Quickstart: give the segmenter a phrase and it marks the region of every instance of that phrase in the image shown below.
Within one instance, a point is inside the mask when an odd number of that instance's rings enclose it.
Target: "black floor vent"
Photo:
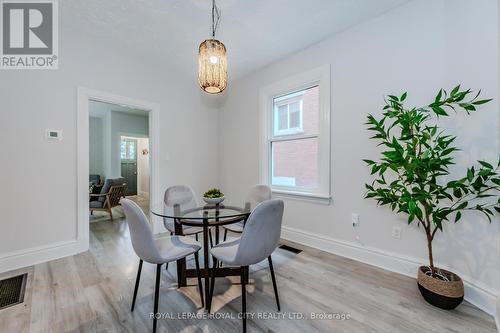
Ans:
[[[285,245],[282,245],[278,247],[287,251],[292,252],[296,254],[301,253],[302,251],[302,250],[289,246]]]
[[[27,277],[27,274],[11,277],[0,281],[0,310],[1,310],[7,307],[22,303],[24,300],[24,295]]]

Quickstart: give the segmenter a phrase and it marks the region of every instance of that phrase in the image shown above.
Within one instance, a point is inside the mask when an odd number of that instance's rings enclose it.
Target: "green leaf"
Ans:
[[[470,183],[473,179],[474,175],[474,170],[475,169],[471,168],[467,170],[467,179]]]
[[[414,201],[412,200],[410,201],[409,201],[408,205],[408,209],[410,213],[414,213],[416,208],[416,205]]]
[[[493,166],[489,163],[485,161],[479,160],[478,163],[482,165],[482,166],[486,168],[493,169]]]
[[[448,115],[444,109],[438,106],[434,106],[433,108],[432,106],[432,109],[434,112],[435,113],[439,116],[439,115],[444,116],[448,116]]]
[[[435,98],[435,103],[437,103],[441,101],[441,98],[443,94],[443,89],[440,89],[438,93]]]
[[[371,175],[372,175],[376,173],[380,168],[381,167],[375,164],[372,166]]]
[[[461,213],[460,211],[456,213],[455,219],[455,223],[459,221],[461,218]]]
[[[407,92],[405,92],[401,95],[400,100],[400,101],[404,101],[405,100],[407,96]]]
[[[481,100],[475,101],[471,104],[476,105],[480,105],[485,104],[493,100],[491,99],[483,99],[485,100]]]

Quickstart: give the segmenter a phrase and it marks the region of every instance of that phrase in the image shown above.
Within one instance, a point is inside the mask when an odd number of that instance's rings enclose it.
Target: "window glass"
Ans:
[[[122,139],[121,142],[120,149],[120,153],[121,159],[127,160],[128,159],[133,160],[137,159],[137,150],[136,152],[137,146],[137,141],[132,139]]]
[[[278,130],[284,130],[288,129],[288,105],[284,104],[286,105],[279,106],[278,109]]]
[[[272,185],[313,189],[318,187],[318,138],[313,138],[285,141],[272,142]]]
[[[303,196],[311,200],[316,200],[330,203],[331,193],[331,173],[330,98],[331,90],[330,81],[331,71],[330,66],[326,65],[279,81],[262,88],[260,94],[262,100],[261,123],[267,127],[261,129],[264,136],[260,146],[261,156],[261,181],[269,185],[274,193],[299,197]]]

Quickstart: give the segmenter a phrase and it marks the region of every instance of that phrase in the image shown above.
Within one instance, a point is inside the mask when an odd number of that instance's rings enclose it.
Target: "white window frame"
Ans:
[[[331,197],[331,159],[330,152],[331,130],[331,116],[330,97],[331,93],[330,82],[330,64],[299,74],[269,85],[260,89],[260,127],[261,131],[260,140],[260,178],[261,182],[270,186],[274,194],[301,199],[330,203]],[[318,135],[312,135],[318,138],[318,188],[313,190],[302,188],[272,185],[272,157],[271,144],[280,139],[274,136],[274,98],[310,88],[318,85],[319,91],[319,122]],[[306,138],[301,133],[291,133],[282,139]]]

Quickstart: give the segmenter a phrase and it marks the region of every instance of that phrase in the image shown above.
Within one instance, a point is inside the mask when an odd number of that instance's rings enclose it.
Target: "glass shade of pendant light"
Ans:
[[[220,17],[218,8],[215,4],[215,0],[212,1],[212,38],[203,41],[199,47],[198,70],[198,81],[201,88],[207,93],[216,94],[222,92],[227,86],[228,81],[227,68],[227,58],[225,45],[219,40],[215,39],[215,35],[218,25]]]

